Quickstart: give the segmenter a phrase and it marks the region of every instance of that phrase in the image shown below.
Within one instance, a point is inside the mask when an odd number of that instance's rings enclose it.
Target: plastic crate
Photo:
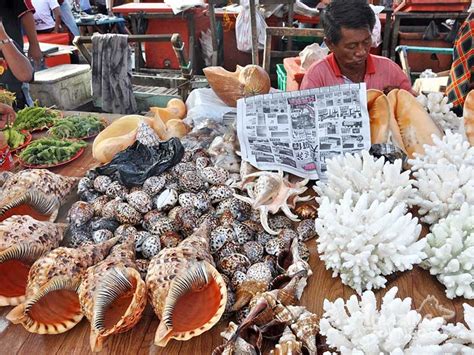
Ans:
[[[286,71],[283,64],[277,64],[276,67],[277,76],[278,88],[279,90],[286,91],[287,75]]]

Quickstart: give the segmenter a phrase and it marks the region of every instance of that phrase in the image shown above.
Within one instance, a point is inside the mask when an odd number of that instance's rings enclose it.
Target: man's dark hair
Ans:
[[[335,45],[341,40],[341,28],[359,29],[368,28],[372,31],[375,25],[375,15],[368,3],[367,0],[333,0],[326,8],[321,19],[326,38]]]

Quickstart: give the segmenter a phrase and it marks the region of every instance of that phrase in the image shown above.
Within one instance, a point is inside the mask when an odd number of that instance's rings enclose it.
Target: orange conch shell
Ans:
[[[32,266],[29,273],[25,301],[11,310],[6,318],[15,324],[22,324],[29,332],[41,334],[56,334],[65,332],[75,326],[83,318],[77,292],[80,282],[88,267],[93,265],[102,260],[117,241],[118,236],[98,245],[90,245],[75,249],[62,247],[56,249],[37,260]]]
[[[463,111],[464,124],[466,136],[471,146],[474,146],[474,90],[471,90],[467,96],[465,100]]]
[[[222,277],[216,269],[209,251],[208,236],[208,226],[204,223],[195,233],[180,243],[177,247],[164,249],[151,260],[146,280],[150,300],[155,312],[161,321],[155,336],[155,344],[159,346],[165,346],[170,339],[186,340],[199,335],[213,327],[219,320],[224,312],[227,299],[227,292],[226,285]]]
[[[129,238],[121,244],[114,247],[110,255],[104,260],[88,269],[83,279],[78,291],[82,311],[91,323],[91,329],[90,344],[93,351],[100,351],[106,337],[116,333],[126,332],[136,325],[142,316],[146,303],[147,296],[145,283],[137,270],[135,263],[135,243],[133,238]]]
[[[369,113],[370,120],[371,140],[371,144],[378,144],[387,143],[389,138],[390,128],[390,105],[388,100],[384,93],[378,90],[370,89],[367,93],[368,102],[367,102]]]
[[[27,215],[21,216],[17,215],[9,218],[0,223],[0,306],[15,306],[25,301],[25,293],[28,277],[28,273],[33,262],[46,253],[59,246],[64,234],[67,224],[57,224],[50,222],[38,221]]]
[[[25,205],[29,206],[39,213],[44,216],[48,216],[51,222],[55,221],[60,207],[64,199],[72,190],[78,181],[78,178],[59,175],[51,172],[45,169],[34,169],[30,170],[24,170],[17,173],[7,180],[0,191],[0,220],[5,219],[10,214],[26,214],[17,212],[16,208]]]
[[[402,89],[400,89],[397,94],[397,102],[395,111],[396,119],[398,123],[405,148],[409,158],[413,158],[415,153],[424,154],[424,144],[433,145],[432,136],[434,134],[441,138],[443,134],[420,103],[408,92]]]
[[[248,65],[244,67],[237,66],[236,71],[234,72],[230,72],[221,67],[208,67],[203,69],[205,75],[211,87],[218,97],[226,104],[233,107],[236,107],[238,98],[268,93],[271,87],[270,78],[264,69],[256,65]]]
[[[397,146],[401,149],[406,153],[406,151],[397,121],[395,117],[395,112],[397,101],[397,96],[399,89],[395,89],[390,91],[387,97],[390,107],[390,121],[389,123],[392,143]]]

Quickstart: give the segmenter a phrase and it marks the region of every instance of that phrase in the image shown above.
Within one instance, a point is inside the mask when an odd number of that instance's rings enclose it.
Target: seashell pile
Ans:
[[[443,138],[433,137],[434,146],[425,145],[425,154],[419,155],[409,161],[413,175],[416,179],[414,186],[418,189],[411,203],[418,206],[422,221],[433,225],[439,220],[446,217],[452,212],[459,210],[464,202],[474,206],[474,148],[459,134],[448,131]]]
[[[418,240],[421,230],[418,219],[406,212],[406,205],[401,202],[397,202],[395,197],[391,197],[382,202],[377,200],[371,201],[369,194],[364,192],[357,200],[353,198],[354,192],[349,189],[338,203],[332,201],[326,196],[322,197],[316,221],[316,231],[319,236],[317,240],[320,257],[325,263],[327,268],[333,269],[333,277],[340,275],[342,282],[353,288],[360,294],[366,289],[370,290],[384,287],[387,281],[384,276],[400,271],[410,270],[414,264],[420,263],[426,256],[423,250],[426,244],[425,238]]]
[[[433,318],[423,317],[418,311],[411,309],[411,298],[402,299],[394,297],[399,289],[393,287],[384,296],[379,310],[373,291],[365,291],[359,302],[356,296],[352,296],[346,303],[341,297],[333,302],[325,300],[323,307],[325,312],[320,322],[320,333],[325,336],[328,345],[342,354],[400,354],[471,354],[474,350],[474,307],[464,303],[464,316],[467,326],[461,323],[453,324],[445,324],[444,318],[440,317]]]
[[[459,212],[453,212],[447,217],[441,220],[431,228],[431,233],[426,236],[427,244],[424,250],[428,258],[420,265],[429,270],[431,274],[436,276],[441,283],[446,286],[446,294],[448,298],[463,297],[467,299],[474,299],[474,277],[473,260],[474,238],[474,206],[464,203]]]

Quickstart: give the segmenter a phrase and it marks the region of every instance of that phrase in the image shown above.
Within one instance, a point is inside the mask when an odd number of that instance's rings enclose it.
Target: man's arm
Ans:
[[[52,32],[59,33],[61,29],[61,16],[60,7],[58,6],[53,9],[52,9],[54,16],[55,20],[55,24],[54,31]]]
[[[6,42],[0,45],[0,49],[7,64],[12,73],[19,81],[24,82],[28,82],[32,80],[33,74],[33,69],[28,59],[21,53],[13,42],[7,34],[1,21],[0,22],[0,41],[4,41]]]
[[[25,32],[28,39],[29,45],[28,55],[35,61],[35,64],[39,64],[43,57],[43,55],[40,48],[35,26],[35,23],[33,15],[31,11],[27,11],[29,12],[24,13],[21,19],[22,24]]]

